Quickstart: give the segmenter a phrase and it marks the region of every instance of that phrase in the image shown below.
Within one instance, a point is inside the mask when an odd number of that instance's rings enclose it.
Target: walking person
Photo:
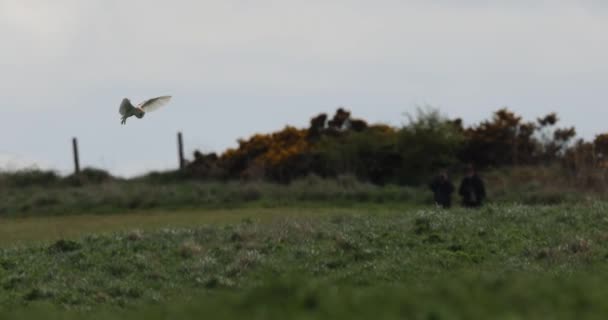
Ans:
[[[472,165],[467,165],[465,176],[461,182],[459,190],[459,193],[462,198],[462,204],[464,207],[473,208],[480,207],[485,199],[486,197],[486,192],[485,187],[483,182]]]
[[[451,207],[451,198],[455,188],[448,176],[447,171],[442,171],[432,181],[429,186],[434,194],[434,200],[436,204],[446,209]]]

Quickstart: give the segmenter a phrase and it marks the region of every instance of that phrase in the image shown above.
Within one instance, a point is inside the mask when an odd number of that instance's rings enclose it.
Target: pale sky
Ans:
[[[218,152],[236,145],[236,140],[258,132],[269,132],[289,125],[306,126],[311,116],[345,106],[358,118],[397,125],[406,121],[403,112],[412,112],[417,105],[433,105],[451,117],[461,117],[469,124],[491,117],[491,113],[504,105],[530,119],[556,110],[565,125],[575,125],[580,135],[588,139],[607,130],[605,104],[608,97],[608,2],[597,0],[562,1],[390,0],[314,0],[300,1],[278,0],[163,0],[0,0],[0,168],[11,169],[33,164],[67,173],[72,169],[71,137],[79,137],[82,166],[99,167],[124,176],[176,167],[176,131],[183,131],[188,158],[195,149]],[[128,97],[135,101],[166,94],[174,95],[167,107],[121,126],[118,107],[122,98]]]

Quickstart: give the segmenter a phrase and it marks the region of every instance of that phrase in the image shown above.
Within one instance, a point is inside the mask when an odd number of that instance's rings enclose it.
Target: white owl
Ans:
[[[123,99],[119,109],[119,112],[122,117],[121,124],[126,124],[126,119],[132,116],[136,116],[138,118],[144,118],[145,113],[157,110],[158,109],[167,104],[170,100],[172,96],[159,96],[161,97],[152,98],[139,103],[135,108],[132,104],[129,99],[125,98]]]

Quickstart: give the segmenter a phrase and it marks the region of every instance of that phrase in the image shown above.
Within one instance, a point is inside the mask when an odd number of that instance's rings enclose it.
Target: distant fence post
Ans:
[[[75,170],[75,174],[79,174],[80,172],[79,156],[77,139],[74,137],[72,140],[73,149],[73,153]]]
[[[185,160],[184,162],[183,143],[182,133],[180,132],[179,131],[177,136],[178,142],[178,150],[179,168],[180,170],[184,168]]]

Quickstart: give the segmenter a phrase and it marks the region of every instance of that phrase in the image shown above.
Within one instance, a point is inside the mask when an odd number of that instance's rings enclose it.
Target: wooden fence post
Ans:
[[[185,163],[184,159],[183,146],[183,142],[182,133],[180,132],[178,132],[178,137],[177,135],[178,141],[178,150],[179,168],[180,170],[184,168]]]
[[[79,156],[77,139],[74,137],[72,140],[73,150],[73,154],[75,170],[75,174],[79,174],[80,172]]]

